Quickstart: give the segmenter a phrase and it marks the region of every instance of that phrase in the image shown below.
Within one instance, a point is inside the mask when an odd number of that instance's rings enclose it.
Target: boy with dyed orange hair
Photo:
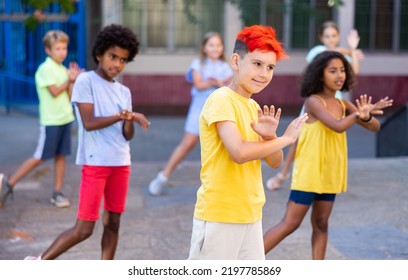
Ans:
[[[233,82],[229,85],[218,89],[211,94],[203,108],[200,120],[200,136],[202,169],[200,174],[201,186],[197,193],[197,200],[195,208],[189,259],[265,259],[263,240],[262,219],[262,210],[265,200],[261,169],[261,159],[265,160],[270,167],[276,168],[281,164],[283,157],[282,149],[296,140],[308,115],[301,115],[291,123],[281,137],[277,137],[276,133],[281,113],[281,109],[275,110],[273,105],[260,107],[251,97],[265,88],[271,81],[277,60],[286,57],[285,51],[276,37],[274,28],[267,26],[255,25],[244,29],[237,34],[233,55],[230,59],[230,64],[233,70]]]

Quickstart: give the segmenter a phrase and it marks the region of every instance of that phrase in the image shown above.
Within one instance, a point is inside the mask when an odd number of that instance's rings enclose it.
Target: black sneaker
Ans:
[[[13,191],[9,184],[8,183],[8,177],[5,175],[1,173],[0,174],[0,208],[3,208],[5,205],[5,203],[9,195],[12,195]]]
[[[68,199],[60,192],[58,192],[54,191],[50,199],[50,202],[55,206],[61,208],[69,207],[70,205],[70,203]]]

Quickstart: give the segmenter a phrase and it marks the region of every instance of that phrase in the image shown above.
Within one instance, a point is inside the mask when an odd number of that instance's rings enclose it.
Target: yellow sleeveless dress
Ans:
[[[318,193],[332,194],[336,194],[347,191],[347,143],[346,132],[339,133],[332,130],[318,120],[310,124],[305,123],[299,136],[292,175],[292,180],[291,189],[295,190]],[[343,119],[345,116],[345,105],[343,101],[338,99],[343,108]],[[318,96],[321,100],[326,108],[326,102]]]

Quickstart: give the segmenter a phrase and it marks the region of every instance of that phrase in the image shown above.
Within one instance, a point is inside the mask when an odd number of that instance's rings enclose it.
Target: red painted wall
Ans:
[[[124,84],[128,86],[132,93],[135,110],[148,114],[159,115],[185,115],[187,111],[191,98],[190,93],[191,84],[188,83],[182,75],[133,75],[125,74],[123,78]],[[299,94],[299,82],[300,77],[297,75],[276,75],[268,86],[261,92],[252,96],[261,105],[273,105],[284,108],[284,113],[297,114],[303,101]],[[375,101],[382,97],[388,96],[394,100],[394,108],[408,103],[408,76],[358,76],[356,85],[353,91],[355,97],[360,94],[364,94],[371,95]]]
[[[408,103],[408,76],[358,76],[357,80],[357,84],[353,90],[354,96],[358,96],[360,94],[365,94],[373,96],[373,100],[376,101],[380,98],[387,96],[394,100],[394,106],[400,106]]]

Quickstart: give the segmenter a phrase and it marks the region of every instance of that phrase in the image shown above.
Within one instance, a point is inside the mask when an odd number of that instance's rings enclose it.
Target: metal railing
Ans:
[[[10,113],[11,107],[23,112],[37,114],[38,112],[37,106],[38,102],[35,85],[34,77],[23,75],[17,73],[1,71],[0,69],[0,102],[5,107],[6,113]]]

